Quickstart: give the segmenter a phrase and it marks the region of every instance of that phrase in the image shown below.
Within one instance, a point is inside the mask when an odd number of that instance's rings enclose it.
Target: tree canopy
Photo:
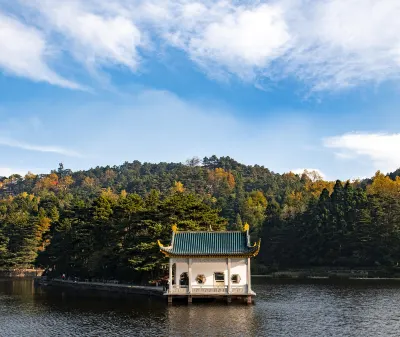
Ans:
[[[73,172],[62,165],[48,174],[0,177],[0,268],[23,268],[35,265],[83,277],[113,277],[121,279],[145,279],[159,276],[163,271],[165,261],[157,248],[157,240],[169,241],[171,234],[171,226],[175,224],[183,230],[241,230],[244,223],[250,223],[252,238],[261,236],[263,241],[257,263],[268,267],[321,266],[397,266],[400,254],[400,179],[395,172],[386,176],[379,171],[370,179],[352,182],[326,181],[315,172],[277,174],[260,165],[243,165],[228,157],[211,156],[203,159],[193,158],[183,163],[141,163],[137,161],[116,166],[97,167],[86,171]]]

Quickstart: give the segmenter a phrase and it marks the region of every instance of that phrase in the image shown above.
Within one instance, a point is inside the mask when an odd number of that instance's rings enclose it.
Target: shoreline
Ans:
[[[400,268],[396,267],[353,267],[355,268],[347,267],[313,267],[309,268],[291,268],[272,271],[254,272],[252,276],[259,278],[282,279],[339,279],[362,280],[389,280],[400,281]]]
[[[44,271],[43,269],[27,268],[23,268],[19,269],[0,269],[0,277],[20,277],[24,278],[25,277],[29,278],[36,277],[40,277]]]
[[[46,286],[68,288],[85,291],[93,291],[109,292],[123,294],[142,295],[158,297],[164,297],[164,292],[162,287],[150,286],[139,286],[124,284],[103,283],[99,282],[89,282],[75,281],[55,279],[44,281],[39,278],[36,278],[34,283],[40,286]]]
[[[272,274],[268,274],[266,275],[252,275],[252,277],[262,279],[262,278],[272,280],[329,280],[333,281],[338,280],[363,281],[396,281],[400,282],[400,278],[398,277],[350,277],[328,276],[279,276],[279,277],[271,275]]]
[[[162,287],[150,286],[144,286],[124,284],[107,283],[97,282],[89,282],[65,280],[58,279],[44,280],[40,277],[36,277],[34,280],[36,286],[41,286],[55,288],[63,288],[72,289],[80,291],[97,291],[105,293],[113,293],[127,295],[142,295],[160,298],[165,298],[164,292]],[[369,282],[376,284],[380,282],[389,283],[400,283],[400,277],[339,277],[319,276],[291,277],[275,277],[270,274],[265,275],[252,275],[252,278],[259,281],[263,280],[273,282],[322,282],[335,283],[347,282],[362,283]]]

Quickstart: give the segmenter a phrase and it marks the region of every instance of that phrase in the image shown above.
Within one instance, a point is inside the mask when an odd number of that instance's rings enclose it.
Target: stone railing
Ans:
[[[231,291],[232,294],[245,294],[247,291],[247,286],[232,286]]]
[[[177,288],[175,287],[171,289],[172,290],[168,292],[170,293],[175,294],[187,294],[188,292],[188,288]]]
[[[204,286],[202,287],[193,287],[192,289],[192,293],[195,294],[214,293],[222,294],[226,294],[227,292],[227,287],[223,286],[217,287],[212,286],[208,287],[204,287]]]
[[[191,294],[228,294],[228,287],[226,286],[192,286]],[[231,286],[231,294],[243,294],[247,293],[247,286]],[[189,294],[189,288],[185,287],[178,288],[174,286],[169,293],[174,294]]]

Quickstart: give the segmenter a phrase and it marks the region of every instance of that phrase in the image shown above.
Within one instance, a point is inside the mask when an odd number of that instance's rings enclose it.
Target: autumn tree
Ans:
[[[242,218],[244,222],[251,224],[253,229],[258,229],[261,225],[265,218],[265,213],[267,205],[267,199],[261,191],[252,191],[247,197],[244,201],[242,207]]]
[[[172,192],[177,193],[182,193],[186,190],[185,189],[183,185],[180,181],[176,181],[175,183],[174,181],[174,186],[172,188]]]

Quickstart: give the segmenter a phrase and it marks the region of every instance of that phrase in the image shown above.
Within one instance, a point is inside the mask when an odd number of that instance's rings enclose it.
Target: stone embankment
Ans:
[[[128,294],[155,296],[162,297],[164,292],[162,287],[150,286],[139,286],[133,285],[112,283],[94,282],[87,282],[56,279],[51,280],[47,281],[43,284],[50,286],[56,286],[60,287],[71,288],[81,290],[93,290],[109,292]]]

